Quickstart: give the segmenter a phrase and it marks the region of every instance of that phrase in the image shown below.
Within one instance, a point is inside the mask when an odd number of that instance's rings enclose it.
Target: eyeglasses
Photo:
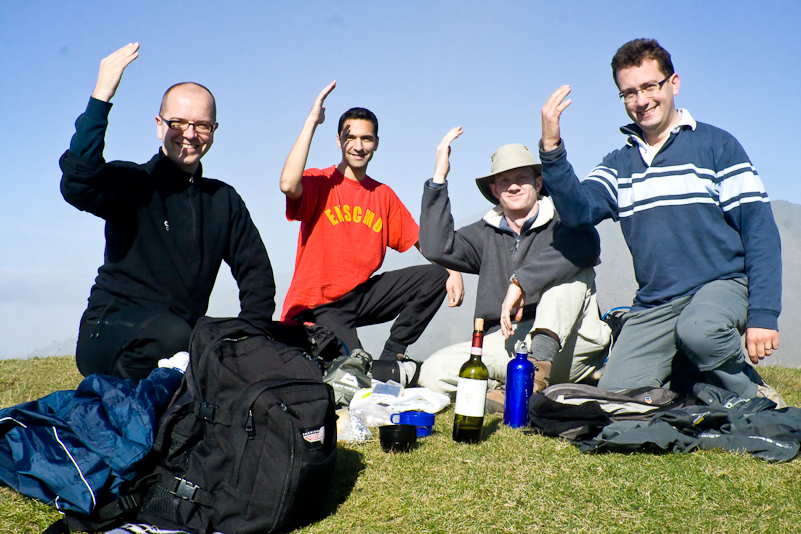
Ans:
[[[661,90],[664,84],[672,77],[670,75],[660,82],[655,82],[644,85],[637,89],[627,90],[619,93],[620,100],[625,103],[632,103],[636,101],[637,95],[641,91],[645,97],[651,97],[656,96]]]
[[[194,123],[183,120],[168,120],[162,117],[160,117],[167,125],[171,129],[179,131],[184,131],[188,130],[189,126],[192,126],[197,134],[211,134],[218,126],[217,122],[213,124],[205,123]]]

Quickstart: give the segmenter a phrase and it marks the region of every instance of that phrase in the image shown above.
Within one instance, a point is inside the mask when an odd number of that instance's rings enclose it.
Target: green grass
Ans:
[[[585,455],[566,442],[504,427],[496,416],[485,420],[485,440],[477,445],[455,444],[450,438],[452,410],[438,415],[434,435],[424,439],[410,454],[385,454],[377,442],[341,445],[334,492],[330,501],[330,513],[318,522],[297,532],[309,534],[364,532],[411,533],[743,533],[788,533],[801,531],[801,460],[773,465],[742,455],[713,451],[699,451],[688,454],[619,454]],[[0,362],[0,403],[4,406],[43,396],[56,389],[73,389],[80,379],[71,357]],[[59,516],[52,509],[5,489],[0,489],[0,533],[38,533]],[[801,407],[801,369],[759,368],[764,377],[792,405]]]

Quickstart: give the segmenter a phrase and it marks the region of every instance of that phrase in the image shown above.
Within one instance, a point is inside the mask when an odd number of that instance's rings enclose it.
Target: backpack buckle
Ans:
[[[176,477],[177,485],[173,491],[171,492],[181,498],[189,501],[194,502],[195,495],[200,487],[184,479],[181,479]]]
[[[203,419],[214,422],[214,418],[215,414],[216,406],[206,402],[201,402],[198,411],[198,416]]]

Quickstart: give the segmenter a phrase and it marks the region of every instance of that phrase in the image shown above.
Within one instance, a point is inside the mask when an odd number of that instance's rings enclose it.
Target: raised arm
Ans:
[[[449,203],[446,180],[449,170],[450,143],[462,134],[462,127],[455,127],[446,134],[436,150],[436,164],[433,178],[425,182],[422,201],[419,240],[420,250],[428,260],[452,270],[471,273],[478,273],[481,261],[480,253],[469,239],[455,231]]]
[[[569,85],[563,85],[554,92],[541,109],[542,127],[542,136],[539,149],[543,180],[563,223],[567,226],[573,228],[589,225],[595,225],[605,218],[617,219],[617,194],[616,169],[605,159],[582,183],[577,176],[572,166],[567,160],[565,145],[561,138],[560,119],[562,113],[573,101],[567,98],[571,91]]]
[[[461,306],[464,295],[464,288],[461,274],[458,269],[464,269],[467,265],[453,253],[447,260],[441,252],[443,240],[448,241],[455,237],[446,190],[440,191],[435,195],[439,200],[430,198],[429,186],[425,186],[423,204],[423,212],[421,216],[421,240],[424,232],[428,250],[433,257],[428,260],[436,263],[435,258],[448,269],[449,277],[446,283],[449,307]],[[434,175],[431,181],[439,189],[443,189],[449,170],[450,143],[463,133],[461,126],[457,126],[448,132],[436,149],[436,159]],[[444,248],[452,251],[452,246],[444,245]],[[424,251],[418,242],[418,247],[422,253]],[[449,265],[455,269],[449,268],[448,262],[454,262]],[[471,257],[476,255],[472,252]]]
[[[317,126],[323,123],[325,119],[325,112],[324,101],[336,86],[336,81],[333,81],[318,95],[306,120],[299,136],[289,154],[283,168],[280,180],[280,189],[289,198],[295,200],[301,198],[303,190],[301,180],[305,168],[312,139]]]
[[[569,106],[572,101],[571,99],[564,100],[570,92],[570,85],[563,85],[552,94],[541,110],[542,124],[542,150],[548,152],[556,149],[561,138],[559,121],[562,112]]]
[[[439,184],[444,184],[449,172],[449,167],[450,143],[457,138],[463,133],[461,126],[457,126],[447,133],[436,150],[436,161],[433,182]],[[447,269],[449,277],[446,283],[446,288],[448,296],[448,307],[454,307],[460,306],[464,297],[464,290],[462,277],[460,272],[455,270]]]
[[[107,180],[107,166],[103,157],[105,135],[108,124],[108,116],[112,106],[110,100],[116,92],[124,71],[139,55],[139,43],[130,43],[101,60],[96,86],[85,111],[76,121],[76,130],[71,140],[69,150],[60,158],[60,166],[63,172],[61,187],[62,194],[69,203],[78,208],[104,218],[118,212],[120,205],[116,200],[127,199],[122,203],[129,206],[130,196],[136,189],[137,180],[121,180],[119,173],[115,180]]]
[[[134,43],[130,43],[104,58],[101,62],[98,78],[92,97],[103,102],[109,102],[116,92],[124,72],[128,65],[138,58],[139,42]]]
[[[83,160],[101,163],[108,116],[111,106],[110,101],[117,91],[124,71],[133,61],[139,57],[139,42],[126,45],[101,60],[97,82],[86,112],[76,121],[76,133],[71,140],[70,149],[73,155]]]
[[[436,160],[435,169],[433,177],[433,182],[439,184],[444,184],[449,172],[449,158],[451,150],[450,143],[461,135],[463,131],[461,126],[457,126],[448,132],[436,149]]]

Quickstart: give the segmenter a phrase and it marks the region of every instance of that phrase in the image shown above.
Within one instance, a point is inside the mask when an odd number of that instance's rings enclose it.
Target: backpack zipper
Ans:
[[[254,440],[256,436],[254,425],[254,422],[252,410],[248,410],[248,415],[245,426],[245,431],[247,432],[248,440]]]
[[[292,410],[283,402],[280,402],[279,405],[282,410],[287,413],[293,417],[297,420],[299,420],[300,419],[298,415]]]
[[[284,521],[287,514],[286,503],[290,496],[288,490],[295,477],[294,476],[296,457],[298,444],[295,430],[296,426],[287,420],[287,430],[290,437],[289,456],[289,469],[287,469],[287,475],[283,483],[282,488],[281,497],[278,505],[276,509],[277,513],[273,527],[277,524]],[[287,413],[293,415],[297,420],[297,417],[282,401],[279,406]]]

